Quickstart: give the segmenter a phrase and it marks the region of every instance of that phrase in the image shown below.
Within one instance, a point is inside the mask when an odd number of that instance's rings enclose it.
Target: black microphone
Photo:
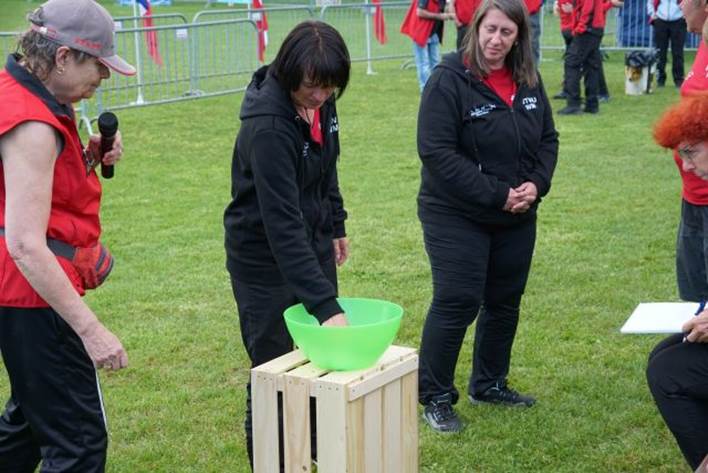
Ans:
[[[101,159],[102,159],[104,155],[112,149],[116,133],[118,129],[118,120],[115,114],[111,112],[103,112],[98,119],[98,127],[101,135],[100,146]],[[105,164],[101,161],[101,176],[104,178],[109,179],[113,177],[114,173],[114,166]]]

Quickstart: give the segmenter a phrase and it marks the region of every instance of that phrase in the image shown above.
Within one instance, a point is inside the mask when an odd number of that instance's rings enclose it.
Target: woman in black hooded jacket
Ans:
[[[341,96],[349,81],[350,59],[344,40],[333,27],[318,21],[306,21],[296,26],[285,39],[273,63],[258,70],[247,89],[240,112],[241,126],[234,148],[232,164],[232,200],[225,212],[224,218],[227,265],[238,310],[242,338],[253,368],[293,350],[293,343],[284,323],[283,311],[299,302],[324,325],[346,325],[346,318],[336,299],[337,285],[336,266],[344,263],[349,252],[344,223],[347,216],[339,190],[336,168],[339,153],[338,124],[334,95]],[[250,382],[247,387],[246,433],[249,457],[253,461]]]
[[[433,277],[433,298],[423,331],[420,354],[419,400],[425,407],[424,418],[433,429],[443,432],[458,432],[463,426],[452,407],[460,397],[454,385],[454,371],[466,330],[482,309],[477,322],[472,373],[468,388],[469,401],[509,405],[530,406],[536,401],[507,387],[511,350],[518,322],[520,301],[527,281],[536,236],[536,211],[541,197],[548,193],[557,158],[558,140],[548,100],[535,67],[530,44],[528,13],[520,0],[484,0],[477,13],[463,49],[446,56],[428,81],[421,100],[418,123],[418,150],[422,163],[418,208]]]

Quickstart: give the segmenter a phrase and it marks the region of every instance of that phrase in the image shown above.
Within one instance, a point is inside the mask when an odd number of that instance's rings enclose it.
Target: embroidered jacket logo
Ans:
[[[309,142],[305,141],[302,152],[302,156],[304,159],[308,159],[309,157],[309,146],[310,148]]]
[[[470,117],[474,118],[478,118],[484,116],[488,114],[493,110],[498,107],[494,104],[487,104],[471,109],[469,112]]]
[[[538,100],[536,97],[526,97],[522,99],[522,103],[526,109],[527,110],[532,110],[537,108],[537,104]]]
[[[329,133],[331,134],[339,131],[338,121],[336,115],[331,117],[329,127]]]

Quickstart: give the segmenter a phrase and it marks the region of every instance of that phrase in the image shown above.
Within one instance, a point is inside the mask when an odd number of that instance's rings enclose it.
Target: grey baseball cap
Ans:
[[[54,42],[86,53],[95,57],[106,66],[123,75],[135,75],[135,68],[115,53],[114,32],[114,22],[107,10],[93,0],[49,0],[29,14],[28,18],[31,24],[31,28]]]

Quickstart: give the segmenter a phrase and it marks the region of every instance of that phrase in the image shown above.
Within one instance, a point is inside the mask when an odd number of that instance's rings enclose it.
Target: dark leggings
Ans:
[[[510,227],[483,225],[469,221],[466,226],[455,226],[423,223],[425,245],[431,264],[433,283],[433,298],[423,330],[420,353],[419,401],[425,405],[434,397],[450,393],[455,404],[460,396],[454,385],[454,374],[460,350],[467,328],[475,319],[482,308],[476,327],[472,373],[468,388],[469,394],[478,394],[495,385],[505,382],[509,370],[511,351],[518,323],[520,302],[526,284],[535,242],[535,218],[524,223]]]
[[[708,452],[708,344],[683,342],[683,334],[675,334],[661,341],[650,354],[646,373],[649,386],[658,408],[668,427],[674,436],[684,456],[692,469],[696,469]]]

